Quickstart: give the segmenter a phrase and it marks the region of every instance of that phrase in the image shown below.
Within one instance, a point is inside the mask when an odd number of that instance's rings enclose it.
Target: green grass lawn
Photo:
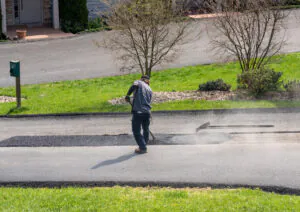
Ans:
[[[272,193],[267,193],[260,190],[241,189],[223,190],[176,189],[162,188],[141,188],[119,187],[112,188],[74,188],[54,189],[42,188],[38,189],[26,188],[0,188],[0,211],[12,212],[19,211],[35,211],[39,212],[46,211],[112,211],[187,211],[226,211],[230,212],[235,211],[281,211],[300,211],[300,196],[281,195]]]
[[[124,96],[132,82],[140,77],[140,74],[129,74],[129,75],[82,80],[58,82],[36,85],[28,85],[22,86],[22,96],[27,99],[22,102],[22,108],[14,111],[15,103],[5,103],[0,105],[0,114],[35,114],[58,113],[93,112],[119,112],[130,111],[129,105],[124,105],[114,106],[108,103],[110,99]],[[153,91],[178,91],[197,90],[200,83],[204,83],[210,80],[214,80],[221,78],[227,83],[231,84],[233,90],[237,88],[236,77],[240,71],[238,63],[223,64],[203,65],[171,69],[152,73],[151,84]],[[293,102],[289,101],[199,101],[184,100],[186,101],[180,101],[158,104],[154,104],[153,110],[166,110],[215,109],[238,108],[263,108],[286,107],[300,107],[300,101]],[[300,79],[300,53],[291,53],[293,54],[283,55],[270,66],[277,71],[282,71],[284,80]],[[0,88],[0,95],[15,96],[15,87]]]

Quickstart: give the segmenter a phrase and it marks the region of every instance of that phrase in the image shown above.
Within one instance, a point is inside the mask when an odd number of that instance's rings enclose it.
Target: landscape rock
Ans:
[[[0,96],[0,103],[3,103],[16,102],[16,98],[14,97],[4,96]]]

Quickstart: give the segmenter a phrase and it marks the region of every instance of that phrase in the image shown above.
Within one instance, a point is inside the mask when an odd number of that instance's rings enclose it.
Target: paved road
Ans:
[[[0,183],[7,182],[48,182],[109,182],[162,183],[179,183],[214,184],[268,186],[274,186],[300,189],[300,171],[299,156],[300,144],[247,145],[243,145],[218,145],[174,146],[154,146],[149,148],[149,153],[144,155],[133,155],[133,147],[97,147],[47,148],[0,148]]]
[[[0,45],[0,87],[14,85],[14,79],[9,77],[8,66],[10,60],[18,59],[22,61],[22,84],[28,84],[66,80],[90,78],[112,75],[118,75],[123,74],[119,71],[120,65],[116,61],[112,53],[105,49],[96,47],[94,40],[101,42],[104,36],[112,32],[100,32],[77,37],[69,39],[45,41],[21,44],[6,44]],[[209,49],[209,39],[207,33],[201,33],[201,39],[193,41],[182,46],[182,51],[178,59],[170,64],[166,64],[160,68],[180,67],[188,65],[202,64],[222,61],[219,56],[214,55]],[[283,52],[294,52],[300,50],[300,42],[299,38],[300,32],[300,10],[296,10],[290,17],[286,24],[287,32],[286,30],[287,45],[284,47]],[[204,29],[207,25],[207,21],[202,20],[193,28]]]
[[[300,153],[300,136],[299,128],[300,112],[278,112],[273,111],[267,112],[249,111],[245,113],[219,113],[209,112],[205,113],[177,114],[168,115],[154,114],[154,124],[150,127],[155,134],[185,134],[185,138],[181,139],[184,145],[155,145],[149,146],[149,154],[136,156],[132,154],[134,146],[67,147],[19,147],[15,148],[7,147],[0,148],[0,182],[35,182],[50,181],[63,182],[94,181],[102,183],[109,181],[117,182],[156,183],[195,183],[201,185],[206,183],[213,184],[236,184],[262,186],[280,186],[289,188],[300,189]],[[114,135],[130,133],[130,115],[120,116],[96,116],[43,118],[0,119],[0,141],[16,136],[35,136],[48,135],[57,140],[57,136],[66,135],[100,136],[106,134]],[[210,127],[195,134],[195,128],[210,120]],[[27,141],[31,137],[26,137],[23,142]]]

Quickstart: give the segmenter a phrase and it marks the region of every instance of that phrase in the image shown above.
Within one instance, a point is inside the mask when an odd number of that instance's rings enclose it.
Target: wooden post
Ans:
[[[21,89],[20,76],[18,77],[16,77],[16,90],[17,104],[17,108],[20,108],[21,106]]]

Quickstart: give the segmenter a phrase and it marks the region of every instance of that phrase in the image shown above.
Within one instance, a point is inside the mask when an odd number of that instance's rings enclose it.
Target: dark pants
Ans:
[[[150,114],[144,113],[138,114],[140,113],[133,113],[132,120],[132,128],[133,134],[138,145],[141,150],[146,150],[147,148],[146,146],[149,140],[149,132],[150,118]],[[141,135],[141,126],[143,129],[143,135]]]

